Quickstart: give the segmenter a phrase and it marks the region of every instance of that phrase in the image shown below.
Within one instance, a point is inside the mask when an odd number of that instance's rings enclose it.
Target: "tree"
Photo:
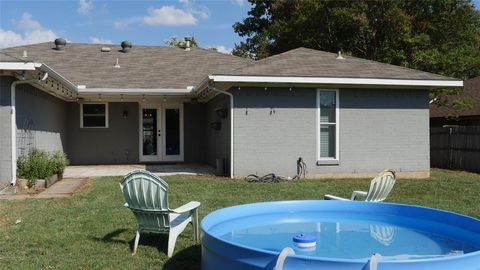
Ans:
[[[186,48],[186,41],[181,39],[179,39],[175,36],[173,36],[164,41],[165,45],[166,45],[170,47],[176,47],[184,49]],[[191,36],[190,47],[199,47],[197,42],[195,38]]]
[[[470,0],[431,0],[413,1],[409,0],[383,1],[360,0],[356,1],[302,0],[248,0],[253,6],[244,20],[233,25],[235,32],[246,39],[235,46],[233,55],[259,59],[300,47],[304,47],[333,52],[341,50],[348,55],[416,69],[458,78],[467,79],[480,75],[480,12],[476,10]],[[452,91],[441,90],[432,93],[432,100],[439,101]]]

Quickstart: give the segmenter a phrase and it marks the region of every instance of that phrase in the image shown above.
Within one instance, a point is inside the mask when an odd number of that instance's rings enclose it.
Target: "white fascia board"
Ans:
[[[68,88],[73,91],[78,91],[78,87],[67,79],[45,64],[40,64],[36,67],[40,70],[49,74],[49,76],[50,76],[64,85]]]
[[[0,70],[35,70],[37,66],[38,67],[42,65],[38,63],[28,62],[0,62]]]
[[[192,93],[192,89],[184,88],[186,89],[133,89],[135,88],[129,89],[107,88],[88,88],[80,89],[79,87],[78,92],[80,94],[109,94],[114,95],[118,94],[131,95],[147,95],[145,96],[152,95],[184,95]]]
[[[0,62],[0,70],[21,70],[32,71],[37,69],[44,72],[48,73],[48,75],[61,83],[71,90],[73,91],[77,91],[77,86],[64,77],[48,66],[42,63],[28,62]]]
[[[249,83],[288,83],[311,84],[324,84],[347,85],[374,85],[397,86],[405,86],[436,87],[463,87],[463,81],[459,80],[418,80],[396,79],[357,78],[347,78],[325,77],[290,77],[268,76],[242,76],[220,75],[212,75],[208,77],[215,82],[226,82]]]

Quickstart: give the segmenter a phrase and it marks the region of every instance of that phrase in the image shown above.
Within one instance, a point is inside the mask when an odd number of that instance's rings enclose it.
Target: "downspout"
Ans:
[[[214,84],[210,84],[212,85],[209,85],[209,89],[215,92],[229,96],[230,100],[230,116],[231,120],[230,127],[230,178],[234,179],[234,97],[232,93],[226,91],[220,90],[215,88]]]
[[[11,163],[12,179],[10,184],[13,186],[16,184],[17,159],[16,151],[17,153],[16,144],[16,133],[17,129],[16,120],[16,95],[15,97],[16,91],[16,86],[22,84],[29,84],[38,81],[37,79],[29,79],[31,80],[14,81],[11,85],[11,145],[12,143],[11,152]],[[49,73],[45,73],[39,81],[43,81],[47,79]]]

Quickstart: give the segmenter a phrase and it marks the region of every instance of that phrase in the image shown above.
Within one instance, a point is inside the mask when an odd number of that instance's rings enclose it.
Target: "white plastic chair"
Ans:
[[[176,209],[170,209],[168,205],[168,184],[163,180],[157,176],[147,171],[142,170],[132,172],[126,175],[121,182],[120,186],[126,202],[124,206],[130,209],[136,217],[138,225],[132,256],[136,253],[141,232],[163,233],[169,235],[167,257],[172,256],[178,235],[183,232],[188,224],[192,222],[194,235],[194,242],[198,244],[199,238],[198,209],[201,203],[194,201],[190,202]]]
[[[396,179],[395,173],[392,169],[383,171],[372,180],[368,192],[362,191],[354,191],[350,199],[339,197],[332,195],[327,194],[324,197],[325,200],[355,200],[357,196],[365,197],[365,201],[372,202],[381,202],[385,200],[392,189],[395,183]]]

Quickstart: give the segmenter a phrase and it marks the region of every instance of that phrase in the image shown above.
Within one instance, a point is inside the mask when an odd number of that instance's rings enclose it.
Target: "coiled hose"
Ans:
[[[297,173],[295,176],[291,177],[287,177],[279,175],[272,173],[262,176],[258,176],[254,174],[252,174],[248,175],[245,179],[249,182],[253,182],[253,183],[257,182],[272,183],[276,183],[286,181],[294,181],[306,176],[307,169],[307,165],[306,164],[300,156],[297,162]]]

